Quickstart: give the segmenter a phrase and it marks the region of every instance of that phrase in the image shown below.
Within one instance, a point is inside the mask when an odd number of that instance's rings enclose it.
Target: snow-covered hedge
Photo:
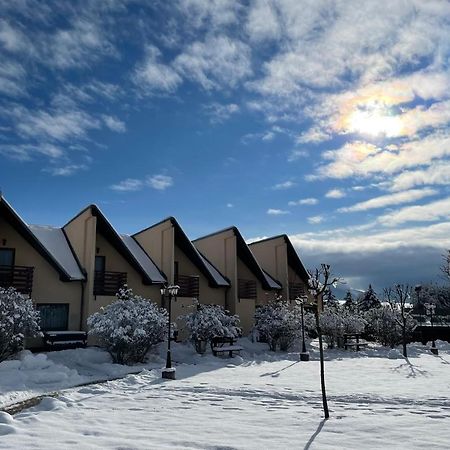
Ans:
[[[118,300],[103,308],[88,318],[89,334],[98,338],[110,354],[115,362],[122,364],[130,364],[138,362],[143,362],[149,349],[166,338],[167,332],[168,316],[167,311],[149,300],[133,294],[132,290],[125,287],[117,293]]]
[[[278,345],[281,351],[287,351],[292,345],[301,332],[301,322],[300,305],[291,306],[289,302],[281,301],[275,301],[257,308],[255,315],[255,329],[263,339],[267,340],[270,350],[276,351]]]
[[[7,289],[0,288],[0,362],[4,360],[23,349],[23,342],[25,336],[33,337],[41,335],[39,326],[40,320],[39,312],[35,309],[31,299],[26,297],[11,287]]]
[[[194,312],[178,317],[184,321],[190,334],[189,337],[192,341],[207,341],[214,337],[237,337],[241,335],[241,329],[239,326],[240,320],[238,315],[230,315],[222,306],[216,305],[198,305]]]
[[[320,314],[319,320],[322,333],[329,347],[332,348],[336,345],[341,346],[343,343],[343,338],[345,333],[363,333],[366,325],[366,320],[359,314],[344,307],[338,306],[327,309]]]

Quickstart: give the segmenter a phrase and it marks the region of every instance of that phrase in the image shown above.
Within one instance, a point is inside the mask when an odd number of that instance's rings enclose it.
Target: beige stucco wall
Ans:
[[[151,257],[155,263],[166,276],[169,283],[173,285],[173,280],[174,274],[173,270],[174,252],[174,229],[170,220],[167,220],[151,228],[141,231],[133,236],[137,241]]]
[[[34,303],[64,303],[69,304],[69,315],[68,326],[70,330],[78,330],[79,328],[81,297],[81,282],[78,281],[66,282],[61,281],[59,273],[6,221],[0,217],[0,245],[6,248],[15,248],[15,265],[30,266],[34,267],[32,297]],[[5,238],[6,242],[4,246],[1,244]]]
[[[231,314],[236,314],[237,292],[237,266],[236,237],[231,229],[224,232],[195,241],[194,244],[198,250],[204,254],[216,267],[218,270],[230,280],[231,286],[226,290],[225,297],[225,308],[229,310]]]

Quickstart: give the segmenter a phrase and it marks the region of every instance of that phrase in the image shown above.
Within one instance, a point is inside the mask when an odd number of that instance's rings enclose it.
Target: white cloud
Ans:
[[[426,188],[424,189],[414,189],[396,193],[381,196],[364,201],[348,207],[339,208],[338,211],[342,213],[348,212],[365,211],[370,209],[383,208],[387,206],[391,206],[406,203],[410,203],[426,197],[438,194],[437,190]]]
[[[271,208],[266,211],[267,216],[268,215],[274,215],[276,216],[281,215],[285,215],[290,214],[290,211],[278,209],[273,209]]]
[[[137,191],[142,189],[144,184],[141,180],[132,178],[128,178],[116,184],[110,186],[111,189],[120,192],[124,192]]]
[[[309,154],[306,150],[303,150],[295,149],[291,151],[288,157],[288,162],[293,162],[298,160],[302,158],[306,158]]]
[[[233,208],[234,206],[234,204],[232,203],[228,203],[226,204],[227,208]]]
[[[308,223],[313,224],[318,224],[322,223],[325,219],[326,218],[322,215],[318,215],[316,216],[312,216],[307,218]]]
[[[273,190],[283,190],[290,189],[296,186],[296,183],[290,180],[276,184],[273,186],[272,187]]]
[[[446,220],[450,219],[450,197],[449,197],[423,205],[416,205],[402,208],[394,212],[383,215],[378,218],[378,222],[386,226],[395,226],[409,222],[429,222],[441,220]]]
[[[240,3],[234,0],[182,0],[176,3],[178,7],[181,11],[188,22],[192,27],[197,29],[205,26],[211,30],[217,28],[222,29],[226,26],[234,24],[238,19],[238,13],[241,7]]]
[[[258,42],[279,38],[281,34],[281,29],[279,21],[277,17],[277,12],[273,3],[266,0],[255,0],[249,13],[248,20],[246,27],[247,32],[251,40]]]
[[[210,117],[211,123],[220,123],[224,122],[230,118],[234,114],[238,113],[240,109],[238,105],[234,103],[226,104],[222,104],[215,102],[209,104],[204,106],[205,111]]]
[[[289,206],[308,205],[315,205],[319,203],[318,199],[314,198],[305,198],[295,201],[289,201],[288,204]]]
[[[126,127],[125,123],[116,117],[108,115],[102,115],[102,118],[105,124],[110,130],[121,133],[126,131]]]
[[[339,199],[345,197],[346,197],[346,192],[341,189],[330,189],[325,195],[326,198]]]
[[[142,91],[147,92],[157,91],[170,93],[175,91],[182,82],[182,79],[178,73],[170,66],[159,62],[161,57],[161,53],[159,49],[152,45],[148,45],[146,51],[146,55],[144,60],[136,69],[133,76],[133,81]]]
[[[396,176],[392,179],[392,183],[390,187],[391,190],[396,191],[407,189],[415,186],[430,185],[450,185],[450,162],[445,160],[437,161],[432,164],[426,169],[410,171],[405,171]]]
[[[155,175],[149,176],[146,180],[147,185],[154,189],[159,190],[164,190],[172,186],[173,184],[173,178],[170,176],[165,175],[161,174],[157,174]]]
[[[231,88],[236,86],[239,82],[252,74],[250,52],[250,48],[241,41],[223,35],[219,36],[208,37],[204,42],[197,41],[187,46],[183,52],[177,56],[174,62],[175,69],[185,77],[191,79],[199,84],[206,90],[217,89],[227,87]]]
[[[44,172],[48,172],[49,173],[53,176],[70,176],[82,170],[87,170],[88,166],[85,164],[67,164],[67,165],[59,167],[50,167],[43,169]]]

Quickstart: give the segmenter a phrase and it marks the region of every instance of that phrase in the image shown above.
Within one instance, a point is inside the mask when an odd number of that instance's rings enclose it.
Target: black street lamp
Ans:
[[[436,347],[434,331],[434,327],[433,316],[436,306],[435,304],[431,303],[425,303],[424,305],[426,309],[427,315],[430,315],[431,328],[432,338],[432,345],[430,349],[431,353],[435,354],[433,355],[438,355],[438,350]]]
[[[161,290],[161,294],[163,298],[166,297],[168,298],[168,333],[166,365],[162,372],[162,378],[174,380],[176,371],[175,368],[172,368],[171,351],[171,342],[172,338],[171,333],[171,312],[172,298],[176,298],[179,289],[179,285],[172,285],[168,286],[164,286]]]
[[[309,361],[310,357],[309,352],[308,353],[306,349],[305,338],[304,317],[304,304],[307,299],[306,297],[297,297],[296,301],[297,300],[300,304],[301,308],[301,315],[302,337],[302,350],[300,354],[300,361]]]

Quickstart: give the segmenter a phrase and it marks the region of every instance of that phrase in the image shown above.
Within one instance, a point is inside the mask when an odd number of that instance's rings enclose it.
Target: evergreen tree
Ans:
[[[358,303],[358,308],[362,311],[367,311],[371,309],[380,307],[381,303],[371,285],[370,283],[368,289],[364,294],[363,294]]]
[[[324,292],[323,297],[324,306],[327,308],[335,308],[339,307],[339,302],[335,295],[334,294],[331,289],[328,289],[328,290]]]
[[[356,304],[350,291],[348,291],[343,299],[344,303],[344,308],[345,308],[352,311],[355,310],[357,305]]]

